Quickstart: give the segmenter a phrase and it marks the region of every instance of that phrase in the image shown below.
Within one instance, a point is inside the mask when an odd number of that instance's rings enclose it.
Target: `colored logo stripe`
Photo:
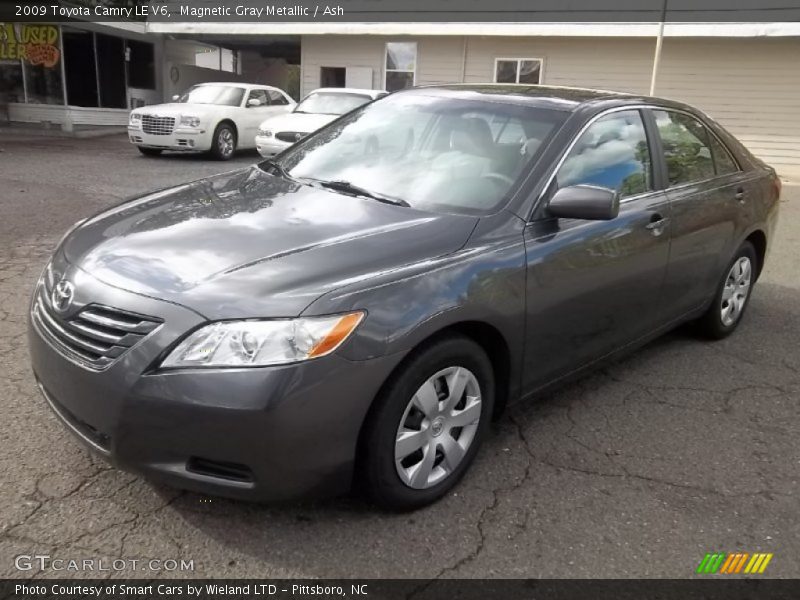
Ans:
[[[707,553],[697,568],[695,573],[702,574],[736,574],[740,573],[751,574],[760,574],[764,572],[773,555],[772,553],[758,553],[752,554],[741,552],[734,553]]]

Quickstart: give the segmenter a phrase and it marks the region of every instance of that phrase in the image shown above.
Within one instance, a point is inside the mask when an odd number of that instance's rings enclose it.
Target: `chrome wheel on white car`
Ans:
[[[233,157],[236,149],[237,141],[236,134],[232,127],[228,124],[223,123],[217,126],[213,136],[211,152],[213,156],[219,160],[228,160]]]

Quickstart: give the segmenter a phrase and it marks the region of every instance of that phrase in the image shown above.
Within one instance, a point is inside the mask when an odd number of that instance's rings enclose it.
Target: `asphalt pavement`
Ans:
[[[87,453],[52,415],[36,389],[28,362],[25,334],[26,311],[32,286],[61,235],[74,221],[139,193],[254,163],[256,154],[242,154],[226,164],[192,156],[143,157],[120,136],[92,139],[0,138],[0,516],[0,577],[109,576],[198,577],[691,577],[706,552],[774,552],[766,576],[800,578],[800,520],[798,516],[800,449],[800,187],[785,186],[779,231],[743,323],[733,337],[714,343],[698,340],[684,329],[671,333],[628,358],[531,403],[510,409],[496,424],[471,471],[454,492],[436,505],[410,514],[383,513],[353,497],[281,506],[248,504],[175,491],[113,469]],[[14,558],[34,554],[67,560],[95,559],[94,567],[126,564],[118,570],[88,572],[30,568]],[[168,570],[146,561],[193,560],[193,570]]]

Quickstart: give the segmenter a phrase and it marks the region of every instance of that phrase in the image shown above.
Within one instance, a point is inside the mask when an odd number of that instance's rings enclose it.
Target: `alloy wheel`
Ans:
[[[439,371],[425,381],[413,396],[406,408],[397,431],[394,456],[397,473],[405,485],[415,489],[427,489],[441,482],[453,473],[464,458],[475,437],[481,416],[482,406],[481,390],[475,375],[464,367],[452,366]]]
[[[734,262],[727,276],[724,286],[721,300],[720,313],[722,324],[727,327],[731,326],[740,318],[750,291],[752,274],[752,265],[749,257],[743,256]]]
[[[218,137],[218,146],[220,155],[227,158],[234,152],[234,139],[233,134],[230,129],[224,128],[220,130]]]

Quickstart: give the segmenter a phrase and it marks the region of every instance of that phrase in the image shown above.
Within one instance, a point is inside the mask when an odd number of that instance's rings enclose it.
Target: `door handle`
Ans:
[[[741,203],[744,203],[745,199],[745,192],[744,188],[740,187],[738,188],[737,188],[735,193],[734,196],[737,201]]]
[[[663,217],[657,213],[652,215],[650,222],[646,225],[646,229],[652,232],[655,236],[659,236],[663,233],[664,229],[669,222],[669,218]]]

